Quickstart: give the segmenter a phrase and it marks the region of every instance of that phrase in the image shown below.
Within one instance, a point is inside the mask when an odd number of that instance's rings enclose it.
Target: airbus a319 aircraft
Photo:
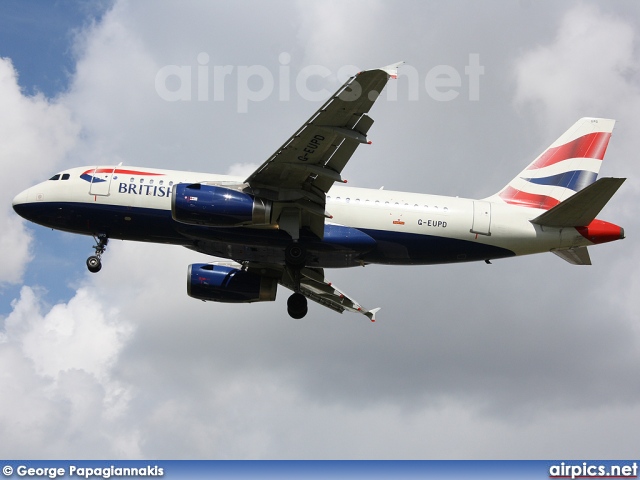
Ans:
[[[13,201],[15,212],[32,222],[63,231],[93,236],[96,240],[95,253],[86,260],[89,271],[98,272],[109,238],[172,244],[231,261],[193,264],[188,267],[187,294],[201,300],[233,303],[274,301],[279,284],[293,291],[288,300],[288,314],[294,318],[303,318],[308,311],[307,298],[336,311],[360,312],[373,321],[379,308],[368,310],[326,280],[324,269],[382,264],[393,265],[422,265],[491,260],[550,251],[573,265],[590,265],[588,246],[625,238],[623,228],[595,218],[626,179],[597,177],[615,121],[601,118],[581,118],[496,194],[480,200],[333,185],[343,183],[341,172],[359,145],[370,143],[366,137],[374,120],[367,114],[389,79],[396,77],[400,63],[359,73],[351,78],[248,178],[136,167],[94,165],[68,169],[18,194]]]

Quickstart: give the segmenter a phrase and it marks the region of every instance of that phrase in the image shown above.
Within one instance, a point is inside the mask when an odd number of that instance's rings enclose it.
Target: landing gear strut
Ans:
[[[95,255],[89,257],[86,262],[87,267],[90,272],[95,273],[99,272],[102,268],[101,259],[102,254],[105,252],[108,242],[108,238],[105,234],[101,234],[94,238],[98,244],[92,247],[95,249]]]
[[[301,319],[308,313],[307,299],[300,291],[301,271],[305,265],[307,257],[306,249],[294,240],[285,250],[285,263],[290,274],[293,280],[295,289],[293,294],[289,298],[287,302],[287,309],[290,316],[295,319]]]

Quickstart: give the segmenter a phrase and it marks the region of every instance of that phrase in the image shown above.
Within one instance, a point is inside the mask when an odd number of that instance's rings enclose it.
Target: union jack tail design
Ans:
[[[503,201],[510,204],[548,210],[582,189],[595,182],[615,124],[615,120],[596,118],[581,118],[496,195]]]

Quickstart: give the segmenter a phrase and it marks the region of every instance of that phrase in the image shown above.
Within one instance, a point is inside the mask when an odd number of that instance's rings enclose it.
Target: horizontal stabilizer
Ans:
[[[573,195],[531,221],[532,223],[544,226],[555,227],[577,227],[588,226],[596,217],[626,179],[624,178],[602,178]]]
[[[559,257],[573,265],[592,265],[588,250],[586,246],[581,246],[568,249],[560,250],[552,250],[552,252]]]

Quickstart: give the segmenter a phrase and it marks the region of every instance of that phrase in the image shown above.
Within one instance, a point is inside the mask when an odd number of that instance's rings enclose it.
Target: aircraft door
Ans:
[[[491,221],[491,203],[486,201],[474,201],[473,210],[473,223],[470,232],[472,233],[490,236],[491,235],[490,231]]]
[[[115,171],[116,167],[99,167],[97,166],[92,173],[89,192],[90,195],[105,196],[110,195],[110,188],[114,171]]]

